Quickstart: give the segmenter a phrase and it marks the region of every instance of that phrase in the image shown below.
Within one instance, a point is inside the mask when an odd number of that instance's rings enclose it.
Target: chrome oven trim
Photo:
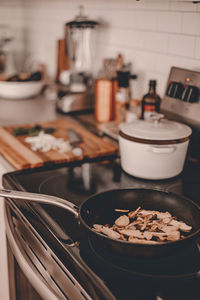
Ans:
[[[22,213],[15,203],[15,202],[10,199],[6,198],[4,207],[6,231],[7,237],[13,254],[21,269],[33,287],[44,300],[70,299],[85,300],[93,300],[80,285],[69,271],[65,267],[59,259],[51,250],[45,242],[35,230],[28,220]],[[11,209],[17,217],[14,218],[11,213]]]

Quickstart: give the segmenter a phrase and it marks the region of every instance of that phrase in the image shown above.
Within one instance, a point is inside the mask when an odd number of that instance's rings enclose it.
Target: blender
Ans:
[[[93,78],[93,56],[95,51],[94,48],[95,29],[98,24],[98,22],[91,20],[86,16],[84,14],[83,10],[83,6],[78,7],[80,10],[79,15],[75,17],[75,19],[65,24],[65,29],[66,53],[69,59],[69,69],[64,71],[60,75],[60,80],[62,84],[62,87],[58,94],[57,109],[65,113],[77,111],[90,110],[94,108]]]

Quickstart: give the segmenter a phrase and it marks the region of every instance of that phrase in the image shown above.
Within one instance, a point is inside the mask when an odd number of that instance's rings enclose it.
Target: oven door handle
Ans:
[[[8,207],[5,203],[4,208],[5,222],[6,230],[6,234],[13,254],[19,266],[25,275],[26,277],[33,287],[39,294],[43,299],[50,300],[57,300],[61,298],[49,287],[46,284],[42,277],[33,269],[33,265],[26,259],[26,253],[20,245],[15,238],[13,231],[10,224],[12,224],[11,216]]]

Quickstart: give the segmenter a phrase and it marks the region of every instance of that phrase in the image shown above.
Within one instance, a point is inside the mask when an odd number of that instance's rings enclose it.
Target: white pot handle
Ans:
[[[169,153],[173,153],[176,149],[176,147],[172,146],[168,147],[170,146],[166,147],[162,147],[150,146],[148,149],[148,151],[150,151],[154,153],[164,153],[162,154]]]

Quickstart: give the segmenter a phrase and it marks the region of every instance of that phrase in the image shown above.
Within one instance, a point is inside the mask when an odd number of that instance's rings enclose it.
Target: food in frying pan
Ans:
[[[96,232],[100,232],[111,238],[128,241],[134,243],[151,244],[155,244],[170,241],[176,241],[182,239],[192,230],[192,226],[188,225],[182,221],[177,220],[176,216],[172,216],[169,212],[162,212],[154,210],[146,210],[139,207],[136,210],[132,211],[124,209],[115,209],[115,212],[123,213],[115,220],[113,225],[106,224],[104,225],[98,224],[94,224],[93,228]]]

